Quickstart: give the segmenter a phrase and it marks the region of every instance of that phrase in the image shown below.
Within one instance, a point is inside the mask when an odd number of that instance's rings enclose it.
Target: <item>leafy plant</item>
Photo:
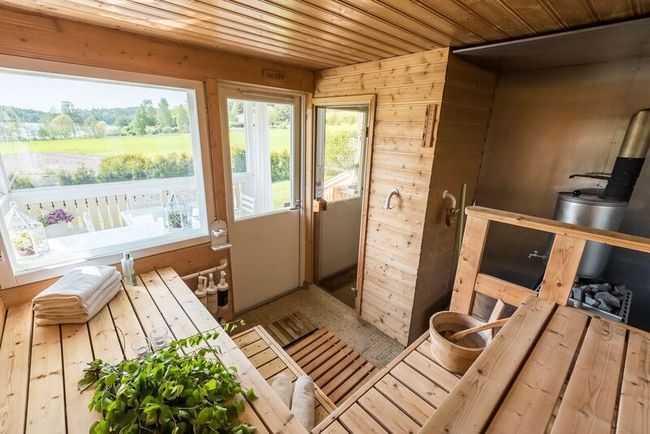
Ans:
[[[186,433],[226,433],[243,434],[255,432],[255,427],[240,422],[238,416],[244,411],[244,401],[235,398],[242,390],[236,376],[236,367],[227,368],[218,361],[214,350],[208,346],[207,342],[216,338],[219,333],[214,332],[174,341],[166,348],[134,360],[125,360],[114,366],[101,360],[96,360],[84,371],[86,375],[78,382],[81,390],[92,386],[96,389],[88,409],[100,412],[104,418],[91,426],[91,433],[138,433],[142,432],[179,434]],[[249,400],[256,399],[253,389],[244,392]]]
[[[12,235],[10,240],[16,251],[20,256],[32,256],[36,254],[36,251],[32,237],[27,230],[24,230],[19,232]]]

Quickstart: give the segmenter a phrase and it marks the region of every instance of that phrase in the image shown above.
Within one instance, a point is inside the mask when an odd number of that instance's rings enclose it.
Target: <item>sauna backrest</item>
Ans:
[[[473,206],[466,209],[467,219],[453,289],[450,310],[467,314],[471,313],[476,291],[508,304],[516,306],[532,295],[563,305],[567,303],[586,243],[592,241],[642,252],[650,253],[650,239],[642,237],[565,223],[557,221],[487,208]],[[482,257],[491,221],[552,233],[555,237],[551,250],[539,293],[523,286],[480,272]]]

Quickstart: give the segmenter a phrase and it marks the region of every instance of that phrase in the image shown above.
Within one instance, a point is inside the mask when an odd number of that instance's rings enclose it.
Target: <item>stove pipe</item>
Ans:
[[[650,109],[646,109],[638,112],[632,117],[630,121],[610,178],[609,179],[606,187],[604,196],[610,198],[625,201],[629,201],[631,196],[636,182],[640,174],[650,146]]]

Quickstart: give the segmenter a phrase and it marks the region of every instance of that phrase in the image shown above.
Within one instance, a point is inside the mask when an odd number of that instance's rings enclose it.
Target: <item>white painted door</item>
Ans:
[[[231,254],[235,308],[237,312],[259,305],[297,287],[301,284],[301,149],[302,138],[301,121],[303,115],[302,97],[298,95],[277,93],[266,90],[224,84],[220,89],[223,140],[224,144],[227,197],[229,208],[229,240],[232,245]]]

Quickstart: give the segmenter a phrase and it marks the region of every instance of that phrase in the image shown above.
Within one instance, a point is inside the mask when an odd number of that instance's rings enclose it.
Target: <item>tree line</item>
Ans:
[[[0,106],[0,141],[37,140],[66,139],[80,137],[96,137],[128,135],[143,135],[185,133],[189,132],[189,113],[186,105],[171,107],[165,98],[161,98],[156,105],[149,99],[143,100],[139,106],[133,107],[79,109],[69,101],[63,101],[60,107],[47,112],[10,106]]]

